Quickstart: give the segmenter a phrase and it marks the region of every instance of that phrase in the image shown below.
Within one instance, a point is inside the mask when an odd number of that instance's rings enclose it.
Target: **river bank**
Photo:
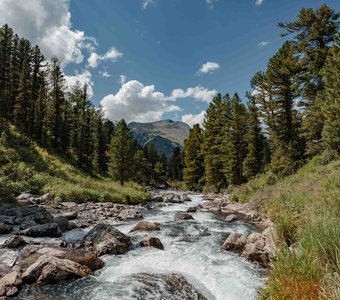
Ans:
[[[272,256],[270,235],[272,224],[247,207],[231,204],[225,196],[194,194],[166,190],[152,192],[153,201],[143,205],[124,205],[109,203],[76,203],[66,202],[54,206],[48,201],[40,203],[39,218],[28,214],[21,223],[11,225],[13,232],[0,237],[0,244],[16,233],[22,240],[15,249],[2,246],[0,253],[2,258],[1,275],[12,274],[9,279],[1,290],[9,296],[14,295],[14,299],[63,299],[146,299],[215,299],[256,299],[259,291],[265,284],[266,269]],[[44,226],[55,223],[60,229],[53,225],[51,230],[43,233]],[[62,267],[66,260],[73,262],[73,269]],[[37,200],[22,197],[21,203],[29,204]],[[42,216],[49,222],[44,224],[34,225],[29,220],[42,223]],[[33,257],[41,263],[32,267]],[[58,235],[53,237],[46,237],[40,235]],[[39,207],[30,205],[25,208]]]

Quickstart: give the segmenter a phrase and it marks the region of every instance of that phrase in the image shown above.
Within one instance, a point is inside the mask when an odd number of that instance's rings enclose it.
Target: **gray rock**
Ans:
[[[197,211],[197,207],[189,207],[187,211],[188,213],[190,212],[193,213],[191,212],[196,212]]]
[[[54,223],[50,223],[46,224],[33,226],[23,231],[22,234],[27,236],[34,237],[60,237],[62,234],[62,232],[58,224]]]
[[[0,248],[8,248],[13,249],[18,248],[27,244],[27,242],[20,236],[13,236],[6,240],[5,242]]]
[[[163,198],[163,202],[170,203],[180,203],[184,202],[181,198],[181,196],[177,194],[176,194],[168,193],[170,194],[165,194],[161,197]]]
[[[65,280],[84,277],[90,274],[91,270],[87,267],[67,259],[62,259],[46,254],[39,257],[35,263],[29,266],[23,274],[22,278],[25,283],[31,283],[35,282],[40,283],[56,283]]]
[[[110,225],[102,224],[98,224],[85,236],[84,241],[84,247],[88,244],[92,244],[95,250],[98,255],[109,254],[122,254],[126,252],[131,244],[130,237],[127,236],[114,227]]]
[[[9,233],[13,230],[13,226],[11,225],[6,224],[2,223],[0,223],[0,234],[5,234]]]
[[[150,237],[141,241],[140,244],[141,247],[154,247],[161,250],[164,250],[164,246],[160,240],[159,238],[155,237]]]
[[[244,235],[237,233],[234,232],[230,234],[226,240],[223,245],[223,249],[227,250],[228,251],[242,251],[242,250],[246,243],[247,239],[248,238]]]
[[[184,213],[180,215],[176,218],[177,221],[190,220],[194,220],[194,217],[191,215],[187,213]]]
[[[229,214],[225,219],[226,222],[230,222],[234,221],[238,219],[237,215],[233,214]]]
[[[58,224],[62,232],[64,232],[70,230],[70,226],[71,227],[69,223],[68,219],[63,216],[58,216],[54,218],[53,217],[52,223],[54,223]]]
[[[143,220],[139,222],[130,232],[141,231],[156,231],[160,230],[160,227],[154,223]]]
[[[37,198],[37,202],[40,203],[45,203],[53,201],[53,200],[52,196],[48,193],[45,194]]]
[[[135,209],[129,208],[131,209],[126,209],[120,212],[120,214],[118,216],[120,219],[125,220],[142,219],[143,217],[141,213],[136,209]]]

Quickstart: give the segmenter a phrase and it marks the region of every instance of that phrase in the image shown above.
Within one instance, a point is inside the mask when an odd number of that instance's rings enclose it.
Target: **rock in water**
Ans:
[[[18,236],[13,236],[6,240],[5,242],[0,248],[8,248],[13,249],[18,248],[27,244],[27,243],[22,237]]]
[[[177,299],[208,300],[205,296],[192,285],[191,285],[183,275],[177,274],[156,274],[141,273],[132,275],[129,281],[133,280],[133,281],[138,283],[134,289],[137,295],[139,295],[138,299]]]
[[[36,262],[27,268],[22,277],[24,282],[29,283],[37,282],[40,283],[56,283],[64,280],[84,277],[90,274],[91,270],[87,267],[66,259],[62,259],[46,254],[38,258]]]
[[[85,245],[88,243],[92,243],[94,247],[96,252],[98,255],[111,254],[121,254],[125,253],[128,249],[131,243],[131,241],[129,237],[121,232],[113,226],[104,224],[98,224],[85,236],[84,241]]]
[[[176,220],[178,221],[187,220],[194,220],[194,218],[192,217],[193,216],[187,213],[183,213],[185,214],[181,214],[179,217],[178,216]]]
[[[227,222],[231,222],[237,220],[238,216],[237,218],[237,215],[233,214],[229,214],[226,218],[225,221]]]
[[[140,242],[140,246],[143,247],[154,247],[161,250],[164,250],[164,246],[160,240],[160,239],[155,237],[152,237],[145,239]]]
[[[223,246],[224,249],[230,251],[241,251],[245,245],[247,240],[246,236],[238,233],[233,232],[233,233],[230,234],[224,243]]]
[[[46,224],[33,226],[23,231],[22,234],[32,237],[60,237],[62,234],[62,232],[58,224],[54,223],[50,223]]]
[[[154,223],[143,220],[144,221],[140,221],[130,232],[141,231],[159,231],[160,229],[160,227]]]
[[[126,209],[122,211],[121,212],[118,216],[120,219],[125,220],[142,219],[143,217],[141,213],[136,209]]]

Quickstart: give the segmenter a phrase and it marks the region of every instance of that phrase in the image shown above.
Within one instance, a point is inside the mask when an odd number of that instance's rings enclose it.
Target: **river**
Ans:
[[[160,207],[142,211],[145,220],[158,223],[161,231],[128,233],[139,221],[121,222],[111,221],[111,224],[132,237],[133,244],[137,245],[140,240],[148,236],[158,237],[164,245],[164,251],[152,247],[146,248],[135,247],[123,255],[111,256],[104,256],[105,267],[90,277],[53,286],[42,287],[37,290],[25,289],[15,299],[40,300],[44,299],[63,300],[106,300],[119,299],[124,300],[141,299],[167,299],[172,300],[199,299],[193,290],[197,290],[209,300],[238,300],[257,299],[259,289],[264,286],[263,270],[246,261],[238,255],[224,250],[221,247],[229,232],[250,233],[255,230],[251,225],[238,221],[231,223],[225,223],[220,215],[211,212],[202,210],[192,213],[194,220],[175,222],[176,216],[186,211],[190,207],[199,205],[203,200],[203,194],[189,194],[192,201],[179,204],[170,204]],[[179,292],[170,291],[162,275],[171,273],[182,274],[192,287]],[[78,238],[87,233],[78,230],[67,233],[66,238]]]

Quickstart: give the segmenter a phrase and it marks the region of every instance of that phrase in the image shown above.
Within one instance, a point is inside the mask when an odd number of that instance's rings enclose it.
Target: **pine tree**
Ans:
[[[22,39],[20,42],[22,46],[23,51],[23,58],[20,76],[19,79],[18,93],[15,102],[13,115],[14,117],[14,121],[18,127],[27,134],[29,134],[29,129],[31,125],[29,122],[30,120],[31,96],[32,95],[31,84],[31,48],[30,43],[26,40]]]
[[[182,179],[183,160],[181,150],[179,147],[175,147],[173,151],[173,154],[169,162],[169,171],[171,180],[176,181],[181,181]]]
[[[246,148],[247,152],[246,156],[243,162],[243,176],[248,180],[254,177],[258,174],[263,171],[265,162],[265,144],[264,137],[262,133],[258,109],[256,105],[256,101],[254,97],[248,93],[247,96],[249,100],[247,107],[248,107],[248,116],[246,128],[246,132],[245,139],[247,144]]]
[[[305,109],[305,115],[303,124],[304,132],[304,136],[307,142],[307,153],[313,155],[317,153],[322,149],[321,144],[321,134],[323,126],[323,115],[321,111],[323,98],[322,97],[324,86],[321,72],[326,60],[329,49],[333,42],[335,34],[338,32],[339,26],[338,20],[340,15],[326,5],[323,5],[316,10],[310,9],[301,9],[296,21],[285,23],[279,23],[279,27],[286,29],[282,36],[293,35],[292,43],[295,49],[295,53],[299,58],[301,85],[300,85],[302,96],[300,103]]]
[[[112,137],[109,152],[109,161],[108,166],[109,170],[109,174],[114,180],[118,180],[122,186],[126,180],[132,179],[134,175],[135,165],[134,159],[136,154],[135,144],[131,133],[125,121],[121,120],[116,124],[115,131]]]
[[[204,141],[203,146],[205,173],[205,180],[207,189],[211,189],[215,191],[219,191],[227,186],[227,184],[223,170],[225,161],[225,151],[223,143],[226,135],[226,130],[228,115],[226,102],[229,98],[229,94],[222,98],[221,94],[217,94],[211,101],[206,113],[204,124],[205,131],[204,132]]]
[[[224,151],[225,155],[224,168],[224,173],[228,184],[240,184],[244,182],[243,171],[243,161],[245,157],[246,153],[246,141],[245,141],[247,113],[244,104],[242,104],[240,99],[237,93],[235,93],[232,99],[227,101],[228,110],[229,112],[229,118],[227,119],[226,128],[227,126],[225,139],[223,143]]]
[[[52,89],[50,93],[51,101],[50,119],[51,129],[51,136],[54,149],[61,151],[62,147],[63,125],[64,127],[63,120],[64,113],[63,111],[65,99],[64,91],[65,89],[65,81],[64,76],[61,70],[60,65],[57,58],[53,57],[52,60],[52,64],[50,74],[50,83]]]
[[[322,73],[324,76],[324,81],[325,89],[323,95],[324,99],[322,109],[323,116],[325,121],[322,133],[323,140],[324,140],[328,148],[330,148],[340,152],[340,75],[340,51],[339,47],[340,39],[340,35],[338,35],[336,42],[337,42],[331,49],[325,63]]]
[[[203,139],[203,134],[199,124],[195,124],[190,131],[189,137],[185,140],[184,145],[184,160],[183,179],[187,187],[191,190],[202,190],[202,179],[204,175],[204,160],[202,151]]]

